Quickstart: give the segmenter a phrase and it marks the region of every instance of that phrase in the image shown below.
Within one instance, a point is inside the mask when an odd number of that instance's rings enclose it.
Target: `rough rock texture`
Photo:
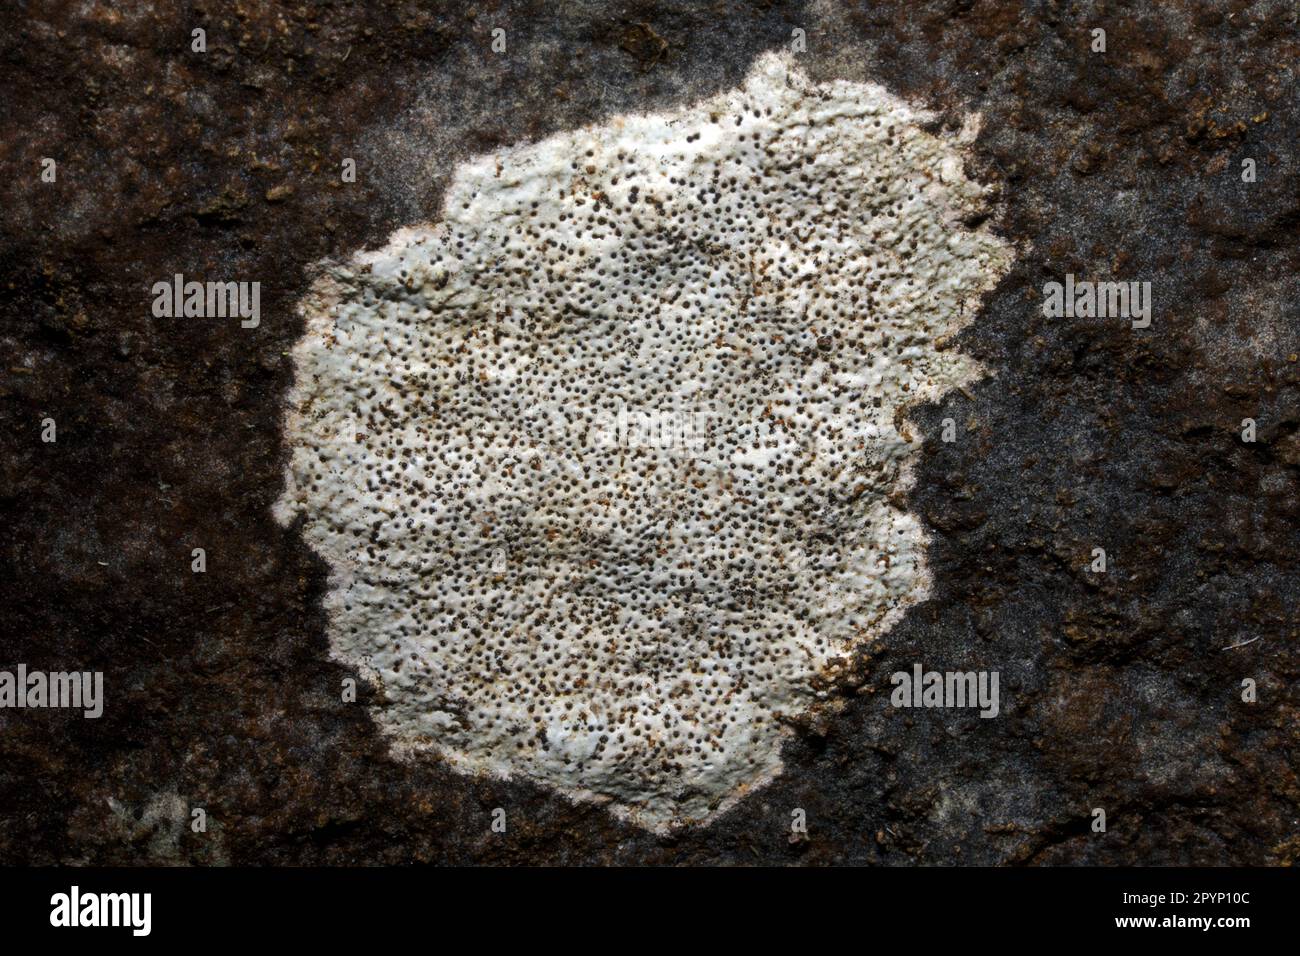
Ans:
[[[556,4],[276,6],[254,3],[104,6],[38,2],[0,12],[0,346],[0,587],[6,666],[103,669],[108,703],[99,721],[53,711],[0,711],[0,858],[5,862],[361,863],[406,861],[692,863],[1290,863],[1299,853],[1296,763],[1300,436],[1300,82],[1300,28],[1294,3],[656,3]],[[760,51],[788,45],[794,27],[808,31],[801,65],[815,79],[873,80],[956,124],[971,111],[985,116],[967,173],[999,189],[992,224],[1021,254],[960,341],[992,374],[911,418],[927,440],[908,505],[930,525],[934,593],[857,664],[836,715],[802,725],[784,751],[785,774],[708,827],[663,839],[533,786],[463,778],[436,763],[397,764],[363,707],[339,700],[347,669],[329,660],[322,603],[326,568],[269,511],[283,486],[282,406],[311,263],[380,244],[394,228],[432,216],[457,160],[620,113],[679,105],[736,85]],[[1146,331],[1112,319],[1044,319],[1041,285],[1069,274],[1152,281],[1156,311]],[[153,318],[147,289],[172,273],[263,282],[261,327],[226,320]],[[999,670],[1003,713],[889,708],[889,674],[920,662],[933,669]],[[206,835],[177,825],[195,805],[209,812]],[[790,841],[790,810],[807,811],[809,837]],[[944,416],[963,423],[959,442],[935,440]],[[1087,573],[1092,548],[1108,550],[1108,574]],[[207,574],[190,573],[191,548],[207,548]],[[39,182],[44,156],[58,159],[58,182]],[[356,157],[358,182],[340,183],[339,162]],[[44,417],[58,421],[58,443],[39,441]],[[490,832],[492,808],[507,809],[507,833]],[[189,52],[194,27],[207,29],[207,53]],[[1090,832],[1093,807],[1106,808],[1108,832]],[[1107,52],[1089,51],[1092,28],[1107,30]],[[1258,702],[1241,702],[1242,678],[1257,681]],[[1240,441],[1242,419],[1257,421],[1258,441]],[[507,52],[491,52],[493,28],[506,29]],[[1242,159],[1256,160],[1257,182],[1241,182]]]

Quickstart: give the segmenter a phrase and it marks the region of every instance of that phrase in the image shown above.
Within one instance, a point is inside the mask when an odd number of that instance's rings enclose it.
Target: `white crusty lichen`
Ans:
[[[760,58],[742,87],[676,112],[626,117],[473,160],[455,170],[440,223],[400,230],[385,247],[326,270],[301,305],[306,323],[285,428],[292,455],[277,518],[294,521],[331,568],[327,604],[331,651],[377,685],[373,716],[402,757],[436,752],[462,771],[527,777],[658,830],[705,821],[778,772],[785,720],[819,705],[837,667],[927,593],[923,529],[902,496],[919,443],[901,412],[977,377],[978,367],[943,344],[1010,264],[1011,250],[977,222],[984,191],[962,174],[962,141],[923,130],[928,118],[877,86],[843,82],[812,85],[781,55]]]

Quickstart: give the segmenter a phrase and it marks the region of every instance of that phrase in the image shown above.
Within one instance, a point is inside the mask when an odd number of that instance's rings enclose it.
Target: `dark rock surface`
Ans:
[[[1300,783],[1296,778],[1300,514],[1300,23],[1294,2],[722,2],[275,4],[249,2],[168,4],[19,3],[0,11],[0,448],[0,667],[104,670],[108,706],[99,721],[57,711],[0,710],[0,863],[1098,863],[1290,863],[1300,855]],[[379,244],[393,228],[435,216],[449,170],[464,156],[623,112],[677,104],[736,84],[757,52],[788,44],[795,26],[808,31],[802,66],[816,78],[869,79],[936,111],[944,125],[983,114],[970,173],[1000,186],[994,222],[1022,253],[960,342],[991,371],[974,389],[912,415],[931,440],[946,416],[962,424],[956,444],[928,443],[910,504],[931,526],[934,594],[859,662],[835,716],[801,725],[786,750],[786,773],[711,827],[660,839],[530,785],[461,778],[440,765],[393,763],[363,706],[339,701],[344,669],[329,660],[321,606],[324,566],[268,511],[282,485],[281,404],[299,322],[292,309],[318,260]],[[153,318],[149,287],[174,273],[262,282],[261,327],[242,330],[237,320]],[[1153,325],[1137,331],[1122,319],[1044,319],[1041,285],[1068,274],[1153,282]],[[889,708],[889,675],[919,662],[928,668],[999,671],[1003,714]],[[790,842],[792,807],[808,811],[808,839]],[[1107,549],[1109,573],[1088,573],[1093,547]],[[189,831],[189,808],[207,809],[208,833]],[[507,808],[508,833],[490,833],[491,808]],[[58,182],[40,182],[41,158],[57,159]],[[339,182],[342,158],[357,159],[357,183]],[[207,574],[190,573],[193,547],[207,549]],[[1089,51],[1092,28],[1107,30],[1107,52]],[[207,30],[207,53],[190,52],[192,29]],[[45,417],[58,422],[57,444],[39,440]],[[1106,809],[1108,832],[1090,831],[1094,807]],[[490,52],[493,28],[506,29],[507,52]],[[1258,441],[1241,442],[1242,419],[1257,421]],[[1242,703],[1242,679],[1257,682],[1258,702]],[[1239,176],[1246,157],[1257,162],[1257,182]]]

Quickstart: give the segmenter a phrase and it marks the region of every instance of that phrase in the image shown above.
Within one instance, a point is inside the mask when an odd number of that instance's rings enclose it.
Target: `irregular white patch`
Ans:
[[[303,515],[306,539],[330,564],[330,647],[381,687],[374,717],[402,755],[435,750],[464,771],[523,775],[657,829],[703,821],[779,771],[782,721],[824,698],[834,664],[887,629],[926,589],[923,531],[902,507],[908,462],[920,445],[895,413],[975,377],[976,367],[941,343],[1010,264],[1010,250],[990,233],[961,226],[980,207],[981,189],[963,177],[959,145],[921,130],[925,117],[877,86],[839,82],[814,87],[781,56],[763,56],[741,88],[676,113],[625,117],[464,164],[448,186],[443,223],[399,231],[386,247],[329,272],[307,296],[286,431],[293,453],[278,519]]]

